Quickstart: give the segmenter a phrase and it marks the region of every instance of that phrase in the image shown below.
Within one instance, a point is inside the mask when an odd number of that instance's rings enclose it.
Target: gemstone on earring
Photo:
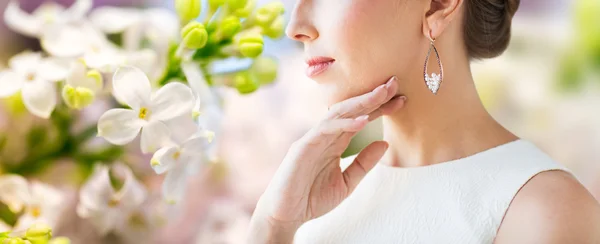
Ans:
[[[441,82],[441,77],[439,74],[433,73],[430,76],[426,74],[425,81],[426,79],[426,84],[429,90],[436,94],[439,88],[439,86]]]

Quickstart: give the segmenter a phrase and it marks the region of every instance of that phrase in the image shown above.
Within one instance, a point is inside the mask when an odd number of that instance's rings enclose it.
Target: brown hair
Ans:
[[[512,19],[519,6],[520,0],[465,0],[465,5],[464,36],[467,53],[470,58],[475,59],[492,58],[498,56],[504,52],[509,44],[511,33],[511,25]]]

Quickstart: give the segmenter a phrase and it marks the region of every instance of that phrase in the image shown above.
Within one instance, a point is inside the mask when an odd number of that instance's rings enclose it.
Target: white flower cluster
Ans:
[[[58,190],[48,185],[38,182],[29,182],[23,177],[16,175],[1,175],[0,180],[0,202],[4,203],[12,213],[22,213],[18,218],[16,224],[12,227],[0,220],[0,233],[15,230],[22,230],[26,229],[33,224],[44,224],[55,228],[64,209],[64,205],[66,201],[64,195]]]
[[[201,165],[207,159],[206,151],[214,133],[202,128],[196,123],[200,112],[214,110],[214,100],[211,96],[203,74],[198,65],[181,64],[188,82],[194,89],[181,82],[169,82],[162,87],[158,84],[168,70],[170,44],[181,42],[179,17],[173,12],[161,9],[143,9],[104,7],[91,10],[93,0],[77,0],[69,9],[48,1],[30,14],[22,10],[16,0],[10,0],[3,18],[8,27],[21,34],[39,39],[44,52],[23,52],[10,59],[8,67],[0,72],[0,98],[19,95],[28,111],[41,118],[49,118],[60,103],[59,96],[70,109],[80,110],[92,104],[100,95],[111,94],[120,105],[105,112],[97,123],[98,135],[115,145],[124,145],[130,143],[140,134],[141,152],[154,154],[150,165],[158,174],[167,173],[163,188],[163,195],[170,204],[182,199],[188,176],[198,171]],[[111,222],[120,215],[118,209],[130,210],[138,207],[143,202],[142,185],[137,183],[129,171],[125,185],[121,193],[117,192],[107,182],[107,168],[101,168],[81,190],[81,201],[78,212],[81,217],[94,219],[97,226],[103,233],[116,226]],[[117,45],[108,39],[107,34],[121,34],[121,45]],[[208,103],[201,106],[199,96],[206,96]]]

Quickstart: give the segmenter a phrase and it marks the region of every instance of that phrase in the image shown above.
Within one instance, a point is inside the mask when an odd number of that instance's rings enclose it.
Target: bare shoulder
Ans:
[[[512,243],[600,243],[600,206],[591,194],[586,190],[582,184],[569,173],[562,171],[545,171],[531,178],[528,183],[524,185],[514,198],[505,216],[497,235],[495,244]]]

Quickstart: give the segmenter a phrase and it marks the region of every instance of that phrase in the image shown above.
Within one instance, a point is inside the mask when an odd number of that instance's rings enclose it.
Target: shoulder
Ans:
[[[506,243],[600,243],[600,205],[578,180],[569,173],[564,171],[553,170],[540,173],[530,179],[519,191],[510,205],[499,229],[495,242],[499,244]]]

